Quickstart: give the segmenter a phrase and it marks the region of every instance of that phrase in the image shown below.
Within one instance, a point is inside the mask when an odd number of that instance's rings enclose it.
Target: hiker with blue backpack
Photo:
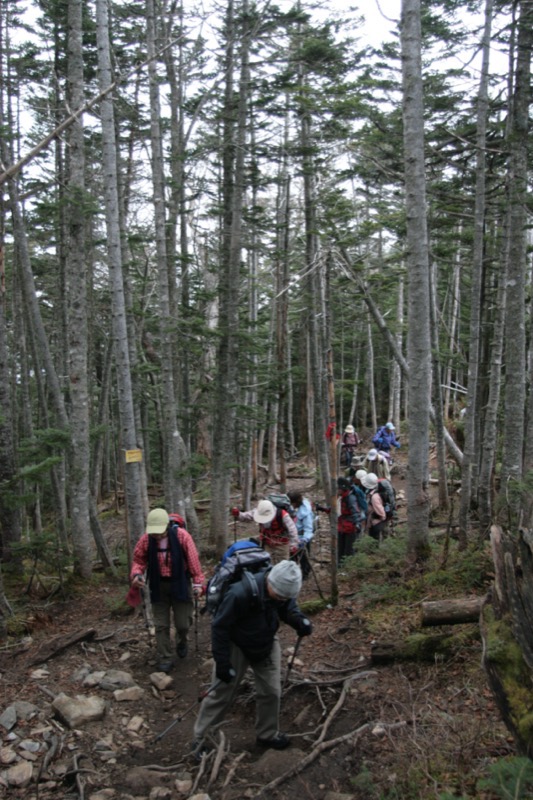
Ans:
[[[132,589],[142,590],[148,582],[154,619],[156,643],[159,670],[168,673],[175,664],[175,654],[180,658],[186,658],[188,651],[188,632],[193,620],[193,598],[201,596],[204,590],[205,582],[196,546],[192,537],[185,528],[172,521],[165,509],[157,508],[148,513],[146,531],[139,539],[134,548],[130,578]],[[176,631],[176,651],[173,650],[170,634],[171,614]]]
[[[259,533],[261,546],[270,553],[273,564],[289,559],[291,555],[295,554],[299,548],[299,540],[296,526],[289,511],[282,507],[278,507],[269,499],[260,500],[254,511],[241,511],[235,507],[231,509],[231,513],[237,521],[254,521],[259,524]]]
[[[213,615],[211,631],[212,654],[215,662],[210,690],[203,700],[194,728],[193,755],[198,758],[209,749],[206,739],[234,702],[241,682],[248,668],[253,670],[256,695],[256,713],[255,722],[256,742],[259,746],[281,750],[289,746],[290,740],[279,728],[281,697],[281,650],[278,634],[280,620],[291,626],[297,632],[299,639],[312,633],[312,624],[298,608],[296,600],[302,585],[301,569],[294,561],[284,560],[271,567],[261,568],[254,572],[246,568],[227,586]]]

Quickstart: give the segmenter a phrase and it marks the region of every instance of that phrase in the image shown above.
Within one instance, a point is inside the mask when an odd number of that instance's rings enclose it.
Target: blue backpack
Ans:
[[[205,604],[202,609],[202,613],[208,612],[213,617],[221,603],[228,586],[242,578],[250,595],[250,604],[258,603],[258,586],[252,574],[265,570],[271,566],[271,555],[254,542],[249,540],[241,540],[236,542],[226,550],[207,585],[205,598]]]

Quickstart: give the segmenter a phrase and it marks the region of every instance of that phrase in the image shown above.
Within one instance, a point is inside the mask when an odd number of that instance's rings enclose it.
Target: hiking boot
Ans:
[[[171,659],[170,661],[163,661],[158,664],[158,671],[163,672],[168,674],[172,669],[174,665],[174,663]]]
[[[278,750],[283,750],[290,746],[291,742],[288,736],[282,733],[280,733],[274,737],[270,739],[266,739],[258,737],[257,736],[256,743],[261,746]]]
[[[188,653],[188,645],[186,641],[178,643],[177,648],[177,653],[178,657],[182,659],[186,657]]]
[[[191,743],[191,754],[196,762],[201,762],[203,756],[208,754],[210,752],[210,748],[200,740],[193,740]]]

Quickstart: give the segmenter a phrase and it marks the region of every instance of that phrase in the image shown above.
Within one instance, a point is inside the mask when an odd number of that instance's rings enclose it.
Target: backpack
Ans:
[[[186,528],[186,523],[183,517],[180,515],[176,513],[171,513],[170,512],[169,517],[170,522],[182,528]]]
[[[258,588],[253,574],[266,569],[271,566],[271,559],[270,554],[251,541],[245,540],[234,543],[224,554],[212,577],[207,583],[205,605],[202,609],[201,614],[207,612],[213,616],[219,607],[228,586],[242,578],[248,592],[251,606],[257,605],[259,598]]]
[[[373,437],[371,442],[375,445],[378,450],[380,450],[384,442],[383,437],[384,428],[382,426],[376,433]]]
[[[277,493],[273,493],[268,495],[266,499],[273,503],[277,510],[277,513],[282,510],[287,511],[293,520],[296,518],[296,513],[287,494]]]
[[[396,515],[396,507],[395,492],[393,487],[389,480],[385,479],[379,479],[378,481],[377,490],[382,500],[387,519],[390,519]]]

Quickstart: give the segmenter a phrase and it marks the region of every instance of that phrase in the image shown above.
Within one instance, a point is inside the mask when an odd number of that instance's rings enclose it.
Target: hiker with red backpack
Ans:
[[[185,658],[188,651],[188,631],[193,621],[193,597],[199,597],[203,593],[205,582],[196,546],[192,537],[185,528],[175,523],[164,508],[156,508],[148,513],[146,531],[139,539],[134,549],[130,577],[132,588],[143,589],[148,582],[154,618],[158,666],[159,670],[168,673],[175,663],[170,633],[171,613],[177,634],[176,653],[179,658]]]
[[[231,513],[237,521],[254,521],[259,524],[261,546],[270,553],[273,564],[286,560],[298,551],[299,543],[297,528],[290,513],[283,508],[278,508],[271,500],[265,499],[260,501],[253,511],[241,511],[235,507],[231,509]]]
[[[363,522],[365,518],[365,514],[360,507],[355,494],[352,490],[352,485],[349,479],[344,477],[339,477],[337,481],[339,503],[339,507],[337,523],[338,539],[337,554],[338,566],[344,558],[354,555],[354,543],[361,538]]]

